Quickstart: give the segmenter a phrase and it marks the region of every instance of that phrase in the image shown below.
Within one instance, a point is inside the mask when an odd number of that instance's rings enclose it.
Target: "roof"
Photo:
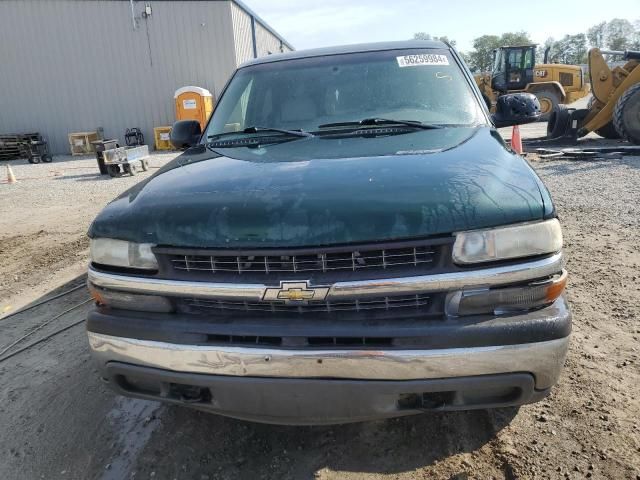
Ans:
[[[244,11],[250,16],[254,18],[257,23],[258,23],[281,41],[283,45],[287,46],[291,51],[296,49],[283,37],[278,33],[266,22],[251,9],[241,0],[154,0],[157,1],[206,1],[210,2],[219,1],[230,1],[236,4],[240,8]],[[125,1],[129,2],[131,0],[115,0],[118,1]]]
[[[539,45],[537,44],[524,44],[520,45],[519,44],[515,45],[509,45],[497,47],[496,50],[499,49],[505,49],[514,48],[512,49],[521,48],[536,47]]]
[[[210,91],[201,87],[193,86],[184,86],[175,91],[174,95],[174,99],[177,99],[181,95],[185,93],[195,93],[203,97],[213,97]]]
[[[406,41],[382,42],[338,46],[304,50],[273,54],[248,61],[241,65],[241,67],[252,65],[274,62],[284,60],[288,60],[341,54],[367,52],[373,51],[435,48],[450,48],[448,45],[440,41],[426,40],[410,40]]]

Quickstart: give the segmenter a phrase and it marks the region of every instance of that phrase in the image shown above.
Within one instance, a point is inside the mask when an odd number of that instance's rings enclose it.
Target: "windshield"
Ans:
[[[204,138],[223,133],[236,132],[255,126],[293,130],[317,131],[320,125],[342,122],[356,122],[366,118],[378,118],[416,121],[428,124],[467,125],[487,122],[460,67],[447,49],[423,49],[415,50],[370,52],[316,57],[267,63],[241,68],[234,76],[215,111]]]

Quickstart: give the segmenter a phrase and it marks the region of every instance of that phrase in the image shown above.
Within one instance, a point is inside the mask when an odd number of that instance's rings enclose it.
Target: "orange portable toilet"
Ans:
[[[197,120],[200,124],[203,131],[207,121],[213,110],[213,96],[209,90],[195,86],[186,86],[176,90],[174,96],[176,108],[176,120]]]

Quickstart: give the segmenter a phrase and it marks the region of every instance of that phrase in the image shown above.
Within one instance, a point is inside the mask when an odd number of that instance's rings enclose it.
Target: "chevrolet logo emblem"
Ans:
[[[308,281],[302,282],[292,282],[282,281],[279,288],[266,288],[262,301],[279,301],[288,304],[303,304],[309,301],[324,301],[329,291],[329,287],[309,287]]]

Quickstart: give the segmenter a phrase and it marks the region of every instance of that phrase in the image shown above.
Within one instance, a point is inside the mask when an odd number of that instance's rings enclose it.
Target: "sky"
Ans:
[[[534,42],[543,43],[549,37],[560,38],[567,34],[585,33],[590,26],[614,18],[626,18],[633,21],[640,18],[640,0],[618,0],[606,2],[591,0],[555,0],[503,1],[441,0],[437,1],[421,0],[244,0],[244,2],[297,49],[303,49],[335,45],[409,39],[417,32],[425,32],[435,36],[446,36],[457,41],[457,49],[464,51],[471,50],[473,39],[484,34],[499,34],[509,31],[527,31]]]

